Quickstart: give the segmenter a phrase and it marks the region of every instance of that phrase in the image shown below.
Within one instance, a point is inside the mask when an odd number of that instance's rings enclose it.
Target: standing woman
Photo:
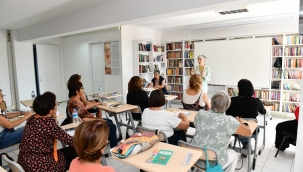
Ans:
[[[202,55],[200,55],[196,58],[198,58],[198,63],[199,65],[195,67],[195,68],[191,70],[191,74],[200,74],[202,77],[202,88],[205,93],[209,92],[208,91],[208,82],[210,81],[211,71],[209,67],[205,64],[206,58],[206,56]]]

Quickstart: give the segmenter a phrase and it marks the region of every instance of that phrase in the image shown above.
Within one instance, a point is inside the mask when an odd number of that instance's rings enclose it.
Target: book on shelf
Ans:
[[[285,50],[285,56],[299,56],[303,55],[303,47],[286,47]]]
[[[168,67],[183,67],[183,61],[181,60],[171,60],[167,62]]]
[[[300,70],[301,71],[297,70],[292,70],[288,71],[290,70],[285,70],[284,73],[284,79],[302,79],[302,71]]]
[[[271,100],[280,100],[280,92],[276,91],[272,91],[274,92],[271,92]]]
[[[279,42],[278,38],[272,38],[272,45],[282,45],[280,41]]]
[[[254,96],[255,98],[264,99],[269,99],[269,91],[267,90],[255,90],[254,92]]]
[[[283,93],[283,101],[300,102],[300,94],[296,94],[287,92],[285,93]]]
[[[302,36],[294,35],[292,36],[287,36],[287,45],[298,44],[303,44],[303,37]]]
[[[167,52],[167,59],[180,58],[182,58],[182,52]]]
[[[154,62],[159,62],[163,61],[163,55],[158,55],[154,58]]]
[[[194,61],[192,60],[185,60],[185,67],[194,67]]]
[[[159,65],[155,64],[157,65],[154,65],[154,73],[156,71],[160,71]]]
[[[274,104],[271,108],[272,111],[279,111],[279,109],[280,103],[274,103]]]
[[[183,86],[171,85],[171,87],[172,91],[183,92]]]
[[[276,69],[272,70],[272,78],[275,79],[281,79],[281,78],[282,74],[281,76],[282,71],[280,70],[274,70]]]
[[[139,54],[139,62],[149,62],[149,55],[145,55]]]
[[[228,88],[228,92],[229,96],[233,97],[238,96],[238,89],[234,88]]]
[[[282,111],[284,112],[293,113],[298,105],[294,104],[283,104]]]
[[[167,68],[167,75],[183,75],[183,68]]]
[[[173,151],[167,150],[161,150],[155,149],[152,153],[147,159],[146,162],[149,163],[157,164],[162,165],[166,165],[170,159],[173,154]]]
[[[271,84],[271,89],[280,89],[281,87],[281,81],[272,81]]]
[[[153,51],[156,52],[164,52],[164,46],[159,45],[161,46],[154,45],[153,47]]]
[[[186,49],[194,49],[194,43],[190,41],[186,41],[184,46],[185,46]]]
[[[139,43],[139,51],[151,51],[152,50],[151,47],[152,49],[152,44],[147,44]]]
[[[184,52],[184,58],[189,58],[189,51],[187,50],[185,51]]]
[[[283,48],[272,48],[272,56],[283,56]]]
[[[284,67],[287,68],[302,68],[303,64],[303,59],[285,59],[284,62]]]
[[[283,89],[286,90],[297,91],[301,91],[300,83],[292,83],[284,82],[283,85]]]
[[[191,75],[191,70],[194,68],[186,68],[188,69],[184,69],[184,70],[185,75],[189,75],[187,76]]]
[[[139,73],[147,73],[151,72],[150,67],[149,65],[139,65]]]
[[[182,42],[177,42],[179,43],[167,43],[166,46],[166,50],[182,50]]]
[[[183,82],[183,77],[181,76],[167,76],[167,79],[168,83],[175,83],[182,84]]]
[[[189,58],[193,59],[194,57],[194,55],[193,57],[194,53],[195,52],[191,51],[189,53]]]

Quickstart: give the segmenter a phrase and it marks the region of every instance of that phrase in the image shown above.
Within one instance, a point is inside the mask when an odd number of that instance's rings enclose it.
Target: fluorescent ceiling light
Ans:
[[[292,16],[284,16],[282,17],[277,17],[273,18],[263,17],[262,19],[262,17],[250,19],[249,20],[247,19],[236,20],[219,22],[203,24],[201,25],[194,25],[189,27],[191,31],[192,30],[196,30],[212,28],[226,27],[231,26],[235,26],[251,24],[263,23],[276,22],[283,21],[292,20],[295,18]]]

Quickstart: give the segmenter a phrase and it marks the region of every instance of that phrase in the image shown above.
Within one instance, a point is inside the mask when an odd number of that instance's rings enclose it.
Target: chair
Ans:
[[[165,87],[169,94],[171,94],[171,86],[169,85],[165,85]]]
[[[13,172],[25,172],[23,168],[22,169],[21,165],[16,162],[10,157],[5,153],[2,154],[2,159],[6,162],[7,162],[9,166],[12,171]]]
[[[284,131],[284,133],[283,131],[284,136],[281,143],[280,144],[278,149],[275,155],[276,158],[278,154],[280,150],[280,149],[282,146],[286,138],[290,137],[291,138],[295,139],[296,140],[297,138],[298,137],[294,134]],[[296,146],[296,141],[295,142],[294,146],[295,144]]]
[[[203,160],[205,161],[206,159],[204,151],[204,148],[199,146],[196,146],[186,142],[179,140],[179,142],[178,143],[180,147],[182,147],[194,150],[201,151],[202,153],[201,157],[198,159]],[[219,163],[217,157],[217,152],[213,149],[208,147],[207,149],[208,161],[216,161],[216,165],[217,164]],[[224,164],[226,165],[222,166],[222,167],[225,171],[231,164]],[[205,169],[204,169],[196,165],[192,166],[195,168],[197,168],[203,170],[207,170]]]
[[[0,158],[2,154],[12,152],[19,149],[19,143],[17,144],[15,144],[11,146],[4,148],[0,150]],[[2,161],[0,161],[0,165],[2,166]]]
[[[159,129],[157,136],[158,134],[159,140],[159,141],[163,142],[168,143],[168,140],[164,132],[160,130]],[[138,133],[139,131],[140,133],[145,131],[154,132],[155,134],[156,130],[146,128],[141,126],[137,126]]]
[[[132,115],[134,113],[138,113],[142,115],[142,112],[140,107],[138,105],[136,109],[129,110],[131,111],[129,112],[133,113],[128,115]],[[138,124],[138,126],[141,125],[141,120],[132,119],[135,121],[136,121],[140,122]],[[130,121],[131,123],[130,118],[127,118],[128,122],[129,123],[126,125],[130,125]],[[129,127],[127,127],[126,131],[126,135],[128,133]]]

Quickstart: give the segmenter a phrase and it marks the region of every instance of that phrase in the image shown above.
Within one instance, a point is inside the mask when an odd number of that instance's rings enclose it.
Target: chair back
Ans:
[[[2,159],[6,162],[7,162],[9,166],[12,171],[13,172],[25,172],[23,168],[22,169],[21,165],[16,162],[10,157],[5,153],[2,154]]]
[[[201,157],[199,159],[203,160],[207,160],[206,159],[204,151],[204,148],[199,146],[196,146],[186,142],[179,140],[178,143],[180,147],[182,147],[194,150],[201,151],[202,153]],[[217,165],[218,164],[217,153],[214,149],[207,147],[207,152],[206,152],[208,156],[208,161],[216,161]]]
[[[168,94],[171,94],[171,86],[169,85],[165,85],[166,90],[170,93]]]
[[[141,133],[145,131],[152,132],[154,133],[158,135],[159,139],[159,141],[163,142],[168,143],[168,141],[166,135],[163,131],[159,130],[158,129],[158,133],[155,133],[157,131],[155,130],[146,128],[141,126],[137,126],[137,128],[138,132],[139,132]]]
[[[138,113],[142,114],[141,108],[138,106],[136,107],[138,108],[130,110],[132,114],[133,113]]]

